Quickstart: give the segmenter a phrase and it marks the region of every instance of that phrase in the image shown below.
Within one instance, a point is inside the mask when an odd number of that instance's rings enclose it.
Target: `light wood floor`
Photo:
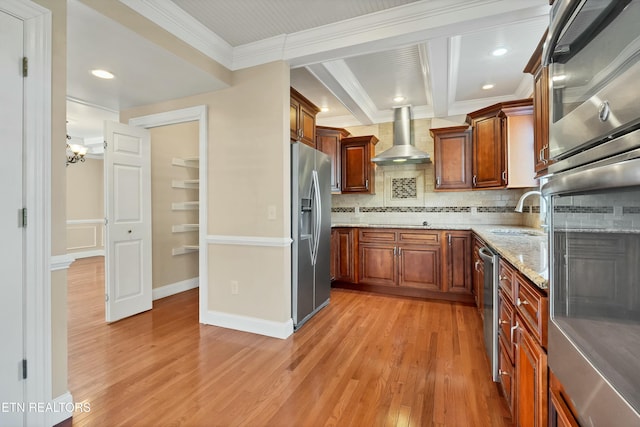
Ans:
[[[381,426],[512,426],[506,404],[489,378],[489,366],[483,351],[480,319],[474,307],[333,289],[330,304],[290,338],[282,340],[198,324],[198,290],[189,291],[154,302],[153,310],[109,325],[104,323],[104,270],[102,257],[75,261],[69,271],[68,307],[69,325],[69,388],[76,402],[90,403],[90,412],[77,412],[67,426]]]

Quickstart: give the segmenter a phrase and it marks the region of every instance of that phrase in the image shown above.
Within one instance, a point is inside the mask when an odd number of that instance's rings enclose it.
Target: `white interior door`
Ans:
[[[2,200],[0,204],[0,276],[0,342],[2,346],[0,353],[0,403],[20,403],[25,401],[25,390],[22,378],[21,362],[24,357],[24,229],[19,221],[19,210],[24,207],[23,188],[23,78],[20,71],[23,54],[23,21],[0,11],[0,83],[0,144],[2,151],[0,158],[0,177]],[[24,412],[15,407],[7,407],[0,411],[0,426],[20,426],[24,424]]]
[[[111,322],[148,310],[152,308],[152,235],[150,157],[150,135],[148,130],[114,122],[105,122],[105,139],[106,143],[104,159],[105,181],[105,204],[107,217],[105,255],[106,321]]]

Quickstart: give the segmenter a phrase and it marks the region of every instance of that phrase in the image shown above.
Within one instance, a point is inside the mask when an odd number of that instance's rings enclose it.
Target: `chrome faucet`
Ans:
[[[515,212],[519,212],[522,213],[523,211],[523,205],[524,201],[527,197],[531,195],[536,194],[540,196],[541,204],[542,205],[543,203],[546,209],[546,201],[542,196],[541,192],[537,190],[533,190],[531,191],[525,192],[520,198],[514,210]]]

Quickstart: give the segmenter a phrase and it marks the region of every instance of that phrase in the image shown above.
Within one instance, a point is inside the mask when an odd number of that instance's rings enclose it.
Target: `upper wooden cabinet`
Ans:
[[[524,99],[499,103],[468,114],[467,121],[472,127],[473,136],[472,173],[472,184],[474,189],[509,188],[533,187],[537,185],[533,165],[533,99]]]
[[[316,126],[316,148],[331,157],[331,189],[332,193],[341,193],[341,143],[343,138],[347,137],[351,134],[344,129],[320,126]]]
[[[542,48],[546,38],[547,34],[546,31],[524,70],[525,73],[533,74],[534,80],[533,105],[534,113],[534,168],[537,176],[545,175],[548,167],[552,162],[549,158],[549,74],[548,67],[542,67]]]
[[[430,133],[434,141],[434,156],[435,190],[467,190],[472,188],[472,146],[471,129],[468,125],[443,128],[430,129]]]
[[[292,142],[299,141],[304,143],[316,149],[316,126],[315,122],[317,113],[321,110],[294,89],[290,87],[290,137]]]
[[[342,139],[341,146],[341,193],[362,193],[375,194],[375,166],[371,160],[375,153],[375,144],[379,141],[376,137],[372,135],[366,136],[348,137]]]

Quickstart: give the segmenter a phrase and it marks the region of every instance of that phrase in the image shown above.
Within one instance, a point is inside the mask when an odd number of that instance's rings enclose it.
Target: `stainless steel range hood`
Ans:
[[[394,165],[410,163],[412,164],[421,163],[427,163],[431,162],[429,154],[418,149],[412,144],[411,125],[411,110],[410,106],[396,107],[394,113],[394,120],[393,124],[394,134],[393,146],[375,157],[371,160],[379,165]]]

